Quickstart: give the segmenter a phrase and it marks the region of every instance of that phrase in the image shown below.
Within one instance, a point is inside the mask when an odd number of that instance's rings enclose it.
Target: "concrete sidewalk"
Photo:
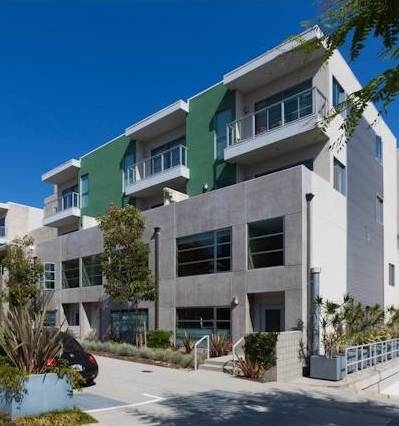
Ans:
[[[390,426],[399,425],[399,406],[395,402],[383,401],[379,398],[372,399],[350,390],[307,386],[303,383],[287,384],[264,384],[236,378],[218,372],[178,370],[98,357],[100,373],[96,386],[85,389],[80,397],[84,403],[84,398],[91,399],[91,405],[88,411],[104,426],[163,425],[263,425],[302,426],[315,425],[345,425],[352,426],[361,425]]]

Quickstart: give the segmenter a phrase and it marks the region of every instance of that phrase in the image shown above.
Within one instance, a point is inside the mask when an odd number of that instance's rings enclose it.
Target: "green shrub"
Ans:
[[[253,364],[259,364],[266,370],[276,365],[276,346],[278,335],[279,333],[271,332],[269,333],[252,333],[246,336],[245,337],[244,351],[245,355],[245,359],[249,360]]]
[[[121,356],[127,356],[139,359],[145,359],[165,362],[183,367],[184,368],[193,367],[194,363],[193,358],[193,354],[187,354],[169,349],[153,349],[149,348],[139,349],[133,345],[125,343],[90,341],[85,340],[81,342],[83,347],[88,351],[108,352],[109,353]],[[204,359],[200,354],[198,358],[198,363],[203,363]]]
[[[165,349],[169,348],[170,344],[171,335],[172,333],[171,331],[163,330],[152,330],[147,333],[147,346],[153,348],[160,348]]]
[[[4,392],[3,396],[8,403],[14,399],[18,404],[22,401],[24,394],[24,384],[28,374],[15,367],[10,365],[5,364],[0,366],[0,389]]]

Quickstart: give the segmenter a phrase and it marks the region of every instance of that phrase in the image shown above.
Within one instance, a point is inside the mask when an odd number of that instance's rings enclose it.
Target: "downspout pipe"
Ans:
[[[153,236],[155,245],[154,250],[154,263],[155,261],[154,269],[154,273],[155,295],[155,300],[154,307],[155,311],[154,316],[154,327],[156,330],[159,329],[159,274],[160,252],[159,243],[160,233],[161,227],[154,227],[154,234]]]
[[[315,349],[313,346],[313,332],[315,324],[314,323],[313,309],[314,301],[311,282],[312,240],[312,222],[311,218],[312,214],[312,201],[314,197],[314,193],[306,193],[305,197],[306,201],[306,227],[307,231],[306,244],[307,249],[306,256],[306,265],[307,299],[307,320],[308,318],[307,335],[308,341],[310,344],[310,353],[313,354]]]

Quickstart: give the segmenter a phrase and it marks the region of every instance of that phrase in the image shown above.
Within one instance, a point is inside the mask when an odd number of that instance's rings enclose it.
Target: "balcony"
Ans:
[[[47,172],[42,175],[42,181],[56,185],[60,185],[73,179],[77,179],[80,168],[80,160],[72,159],[65,162],[51,170]]]
[[[186,182],[189,178],[189,169],[187,166],[187,148],[183,145],[179,145],[135,164],[128,169],[125,178],[125,194],[144,198],[159,194],[162,188],[166,186],[184,192]]]
[[[43,226],[60,227],[74,225],[78,223],[80,216],[80,210],[79,203],[80,197],[79,193],[72,192],[65,195],[60,198],[55,199],[46,204],[45,208],[45,212],[43,220]]]
[[[320,123],[327,112],[328,105],[326,97],[315,87],[286,98],[281,101],[254,112],[234,121],[227,126],[227,146],[224,151],[224,157],[226,161],[241,163],[246,163],[263,160],[276,154],[280,155],[320,141],[327,138],[322,131]]]

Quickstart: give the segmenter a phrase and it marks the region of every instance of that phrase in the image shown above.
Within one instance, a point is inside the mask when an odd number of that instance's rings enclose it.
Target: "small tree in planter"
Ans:
[[[136,308],[141,301],[151,301],[155,299],[156,295],[154,282],[150,268],[148,267],[149,247],[141,240],[145,229],[144,215],[135,207],[129,204],[122,208],[111,205],[106,214],[98,218],[100,228],[103,234],[104,248],[102,259],[102,266],[106,281],[104,287],[108,294],[118,303],[132,303]],[[136,332],[135,340],[137,344],[143,342],[142,334]]]

